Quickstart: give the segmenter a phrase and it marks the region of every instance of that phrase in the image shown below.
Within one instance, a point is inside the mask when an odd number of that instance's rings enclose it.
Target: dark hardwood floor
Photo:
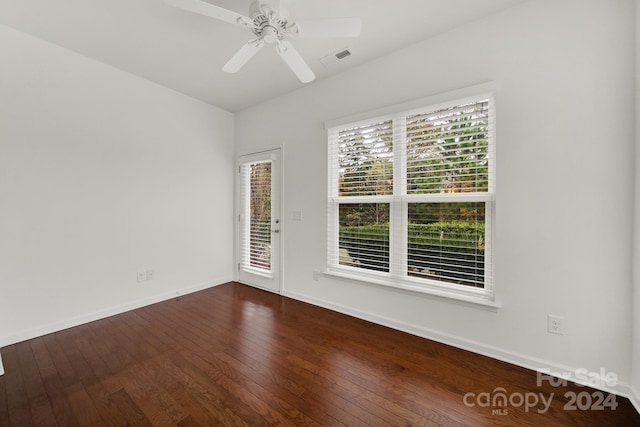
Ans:
[[[7,374],[0,377],[0,426],[246,426],[279,425],[311,426],[526,425],[629,426],[640,425],[640,416],[626,398],[616,397],[617,409],[597,410],[598,391],[570,385],[563,387],[537,386],[535,372],[232,282],[221,286],[0,349]],[[578,403],[594,410],[567,410],[572,394],[584,393]],[[507,397],[506,407],[495,399],[502,391]],[[541,396],[552,403],[548,409],[542,401],[534,405]],[[532,403],[528,409],[521,399]]]

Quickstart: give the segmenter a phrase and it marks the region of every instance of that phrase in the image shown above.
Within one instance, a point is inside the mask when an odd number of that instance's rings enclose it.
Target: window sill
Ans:
[[[455,290],[441,289],[435,289],[431,286],[414,283],[410,281],[398,280],[385,276],[373,274],[363,274],[359,272],[352,272],[346,269],[328,268],[322,273],[326,276],[350,280],[362,283],[380,286],[404,292],[434,297],[454,303],[460,303],[486,309],[497,311],[502,305],[498,302],[487,299],[485,295],[474,295],[472,291],[460,292]]]

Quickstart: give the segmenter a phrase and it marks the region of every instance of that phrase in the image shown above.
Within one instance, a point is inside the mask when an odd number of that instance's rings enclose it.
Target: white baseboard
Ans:
[[[629,391],[629,395],[628,397],[631,402],[639,414],[640,412],[640,390],[638,390],[635,386],[631,386]]]
[[[450,334],[444,333],[417,325],[412,324],[345,306],[294,292],[284,291],[282,295],[295,299],[388,327],[424,338],[459,348],[535,371],[548,368],[551,372],[571,374],[567,381],[576,381],[574,374],[578,369],[574,367],[559,365],[555,363],[506,350]],[[640,414],[640,408],[638,404],[638,393],[625,383],[619,382],[614,387],[598,386],[590,386],[605,392],[629,398]],[[605,378],[595,382],[606,384]],[[635,393],[635,398],[631,395]]]
[[[200,284],[145,298],[121,305],[59,321],[20,331],[8,336],[0,337],[0,348],[9,345],[49,334],[98,320],[146,306],[175,298],[176,296],[188,294],[220,285],[232,281],[232,278],[225,277],[213,281]]]

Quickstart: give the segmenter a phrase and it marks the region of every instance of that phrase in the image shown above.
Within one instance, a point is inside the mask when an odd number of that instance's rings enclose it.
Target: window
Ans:
[[[401,288],[471,300],[493,301],[492,262],[492,238],[494,183],[494,109],[492,96],[485,95],[336,126],[329,126],[328,266],[328,272],[353,278]]]

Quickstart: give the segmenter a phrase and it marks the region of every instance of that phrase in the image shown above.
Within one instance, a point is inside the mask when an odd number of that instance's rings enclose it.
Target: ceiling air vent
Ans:
[[[335,57],[339,60],[340,60],[351,55],[351,52],[347,49],[345,49],[335,54]]]
[[[330,54],[320,59],[320,62],[327,67],[332,65],[344,59],[353,55],[353,50],[349,48],[344,48],[340,50]]]

